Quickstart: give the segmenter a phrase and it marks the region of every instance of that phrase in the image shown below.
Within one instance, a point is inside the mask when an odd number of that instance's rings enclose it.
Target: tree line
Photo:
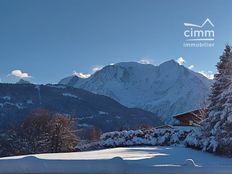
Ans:
[[[72,117],[68,117],[58,113],[54,113],[44,109],[37,109],[32,112],[27,116],[25,120],[24,120],[12,129],[5,132],[0,135],[0,156],[22,155],[24,154],[47,153],[68,152],[75,151],[75,147],[79,141],[77,130],[76,120]]]

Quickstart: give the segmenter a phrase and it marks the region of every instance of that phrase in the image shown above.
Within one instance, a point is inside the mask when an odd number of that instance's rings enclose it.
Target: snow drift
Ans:
[[[46,174],[59,173],[92,174],[100,173],[109,174],[152,174],[156,173],[161,174],[192,174],[196,173],[215,174],[227,174],[231,173],[232,167],[232,159],[215,156],[210,154],[181,147],[169,147],[165,146],[161,147],[141,147],[136,147],[114,148],[95,151],[52,154],[39,154],[31,156],[25,156],[9,157],[0,159],[0,173],[16,173],[16,169],[18,174],[25,173],[42,173]]]

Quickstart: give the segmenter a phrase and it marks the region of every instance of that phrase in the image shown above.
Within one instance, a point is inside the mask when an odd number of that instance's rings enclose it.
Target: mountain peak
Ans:
[[[178,62],[174,61],[176,60],[171,59],[171,60],[166,61],[160,64],[160,66],[165,65],[179,65]]]
[[[159,65],[159,69],[163,72],[170,74],[170,72],[175,72],[176,71],[181,67],[183,67],[181,65],[174,60],[173,59],[168,61],[167,61]]]
[[[21,79],[17,82],[15,83],[18,84],[30,84],[32,83],[28,81],[23,79]]]
[[[64,84],[68,86],[71,86],[76,85],[74,84],[78,82],[80,78],[76,75],[72,75],[72,76],[67,77],[63,79],[58,83],[60,84]]]
[[[148,64],[143,64],[136,62],[121,62],[114,65],[118,66],[116,65],[120,66],[127,67],[134,67],[146,65]]]
[[[156,66],[152,64],[144,64],[137,62],[133,62],[133,61],[131,62],[121,62],[114,65],[118,66],[116,65],[120,66],[125,67],[142,67],[147,66],[145,67],[150,66]],[[167,61],[166,61],[160,64],[159,66],[164,66],[162,65],[168,66],[166,65],[173,66],[179,66],[180,64],[176,61],[172,59]]]

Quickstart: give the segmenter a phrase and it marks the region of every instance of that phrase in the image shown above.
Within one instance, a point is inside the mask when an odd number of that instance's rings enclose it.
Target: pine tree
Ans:
[[[209,104],[207,108],[208,113],[206,119],[203,124],[203,130],[204,128],[203,134],[205,140],[203,144],[204,150],[221,153],[228,155],[232,155],[232,55],[231,48],[228,44],[226,46],[218,64],[217,63],[217,68],[218,72],[215,74],[214,79],[215,81],[213,85],[212,84],[211,94],[209,97]]]

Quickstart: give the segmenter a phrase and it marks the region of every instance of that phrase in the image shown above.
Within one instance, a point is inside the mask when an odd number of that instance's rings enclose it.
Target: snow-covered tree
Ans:
[[[214,77],[214,83],[211,90],[211,94],[209,97],[209,104],[207,108],[208,113],[205,121],[203,124],[203,146],[204,150],[220,153],[227,155],[232,155],[232,56],[231,47],[227,44],[217,66],[217,73]]]

